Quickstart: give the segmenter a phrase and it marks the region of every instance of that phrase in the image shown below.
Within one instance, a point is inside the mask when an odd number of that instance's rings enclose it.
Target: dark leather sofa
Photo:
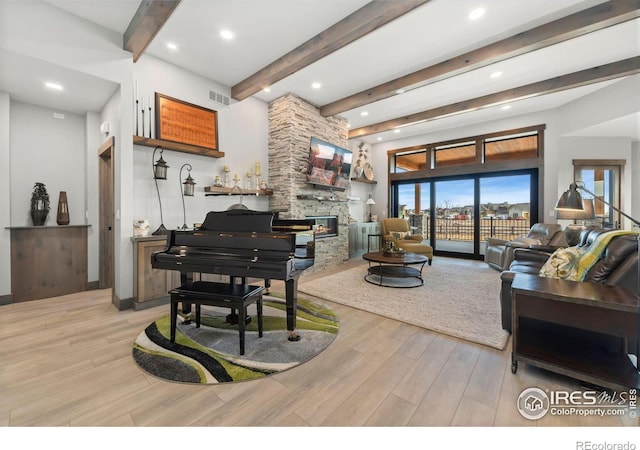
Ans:
[[[557,247],[568,246],[568,243],[565,234],[560,225],[556,224],[542,223],[537,223],[532,226],[527,235],[510,240],[505,240],[491,237],[487,238],[485,253],[485,262],[491,267],[500,271],[508,269],[511,262],[512,262],[515,250],[519,248],[527,248],[533,245],[541,245]]]
[[[598,283],[623,287],[636,293],[638,284],[638,243],[636,235],[623,235],[615,237],[611,240],[600,258],[587,273],[584,282]],[[511,284],[516,273],[536,274],[552,254],[554,248],[540,246],[539,248],[519,249],[514,250],[514,257],[509,269],[501,272],[501,291],[500,298],[501,308],[502,328],[511,332],[512,311],[511,296]],[[589,227],[582,232],[577,247],[586,248],[592,244],[596,237],[610,229],[595,227]]]

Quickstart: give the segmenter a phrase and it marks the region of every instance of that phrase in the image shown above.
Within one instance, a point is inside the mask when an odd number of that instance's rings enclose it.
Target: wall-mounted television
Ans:
[[[307,181],[315,186],[339,190],[346,190],[350,185],[349,179],[353,155],[351,151],[341,147],[319,139],[315,137],[311,137],[310,141],[309,156],[307,172]]]

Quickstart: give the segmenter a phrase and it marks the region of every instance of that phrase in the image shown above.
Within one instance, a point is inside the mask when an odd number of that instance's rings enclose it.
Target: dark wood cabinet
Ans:
[[[134,301],[133,308],[137,310],[143,309],[154,306],[160,303],[168,303],[170,297],[168,291],[180,285],[180,277],[179,272],[155,269],[151,267],[151,256],[153,252],[165,250],[166,246],[166,236],[162,235],[155,236],[137,237],[132,238],[134,243],[133,261],[134,265]]]
[[[512,372],[516,373],[519,361],[600,386],[616,390],[625,390],[631,388],[640,388],[640,373],[630,357],[633,353],[637,358],[640,320],[640,299],[635,293],[623,288],[592,283],[552,279],[529,274],[516,274],[512,284],[512,319],[513,335]]]
[[[60,226],[10,227],[11,239],[11,289],[14,302],[19,302],[54,297],[87,290],[88,279],[87,230],[90,225],[66,225]]]

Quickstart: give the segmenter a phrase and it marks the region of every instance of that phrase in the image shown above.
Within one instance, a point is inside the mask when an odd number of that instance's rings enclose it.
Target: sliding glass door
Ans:
[[[440,251],[469,254],[474,254],[474,203],[475,191],[473,178],[466,178],[457,180],[439,181],[435,183],[435,204],[436,208],[435,229],[435,247]]]
[[[479,174],[437,179],[415,183],[392,183],[392,216],[405,218],[415,232],[423,235],[425,242],[433,246],[436,254],[467,257],[481,259],[484,255],[487,237],[496,237],[509,240],[519,236],[526,235],[531,226],[537,219],[537,171],[533,170],[494,174]]]

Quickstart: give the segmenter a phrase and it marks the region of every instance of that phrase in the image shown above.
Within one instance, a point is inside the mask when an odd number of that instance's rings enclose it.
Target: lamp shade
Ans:
[[[183,194],[186,196],[194,196],[194,189],[196,182],[195,184],[194,180],[189,173],[187,177],[185,180],[182,184],[184,185],[183,190]]]
[[[577,187],[575,183],[572,183],[569,189],[563,193],[557,202],[555,208],[557,210],[578,210],[582,211],[584,208],[581,194],[577,191]]]
[[[166,163],[162,157],[162,155],[161,154],[159,158],[154,165],[154,178],[157,179],[166,179],[167,177],[167,170],[169,166]]]
[[[366,202],[367,205],[374,205],[377,203],[371,198],[369,198]]]
[[[594,199],[583,199],[583,210],[575,209],[558,209],[556,212],[556,219],[581,220],[590,220],[595,218],[594,203]]]

